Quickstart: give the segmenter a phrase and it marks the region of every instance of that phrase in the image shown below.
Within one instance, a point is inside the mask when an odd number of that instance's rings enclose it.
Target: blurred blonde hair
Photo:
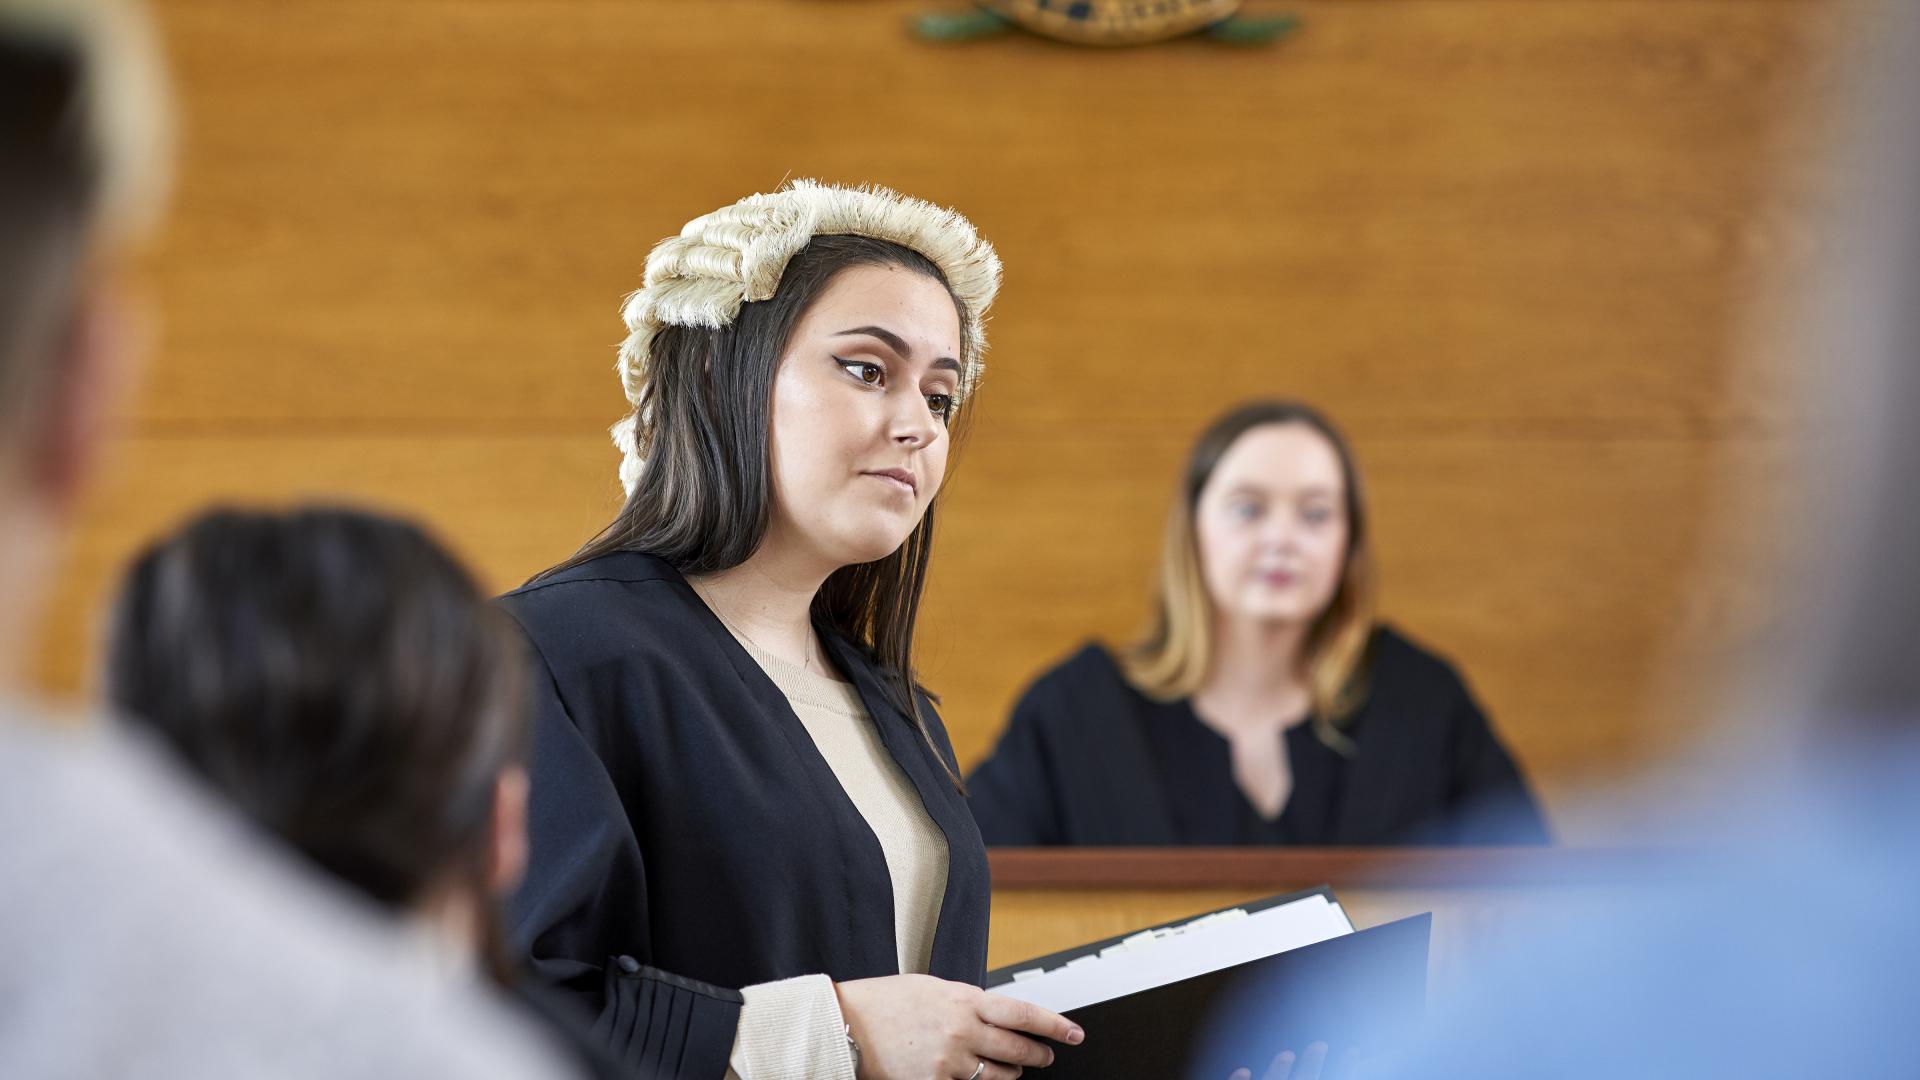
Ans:
[[[1241,405],[1215,421],[1197,439],[1166,517],[1153,616],[1147,634],[1119,654],[1125,678],[1145,695],[1162,701],[1191,697],[1204,686],[1214,661],[1216,608],[1204,580],[1195,525],[1198,498],[1222,457],[1241,436],[1258,427],[1289,424],[1304,425],[1329,440],[1342,467],[1348,540],[1340,581],[1328,606],[1314,621],[1306,636],[1301,663],[1311,697],[1311,724],[1320,741],[1345,754],[1353,749],[1343,727],[1366,698],[1366,649],[1374,626],[1377,584],[1359,475],[1349,445],[1329,420],[1308,405],[1289,401],[1264,401]]]

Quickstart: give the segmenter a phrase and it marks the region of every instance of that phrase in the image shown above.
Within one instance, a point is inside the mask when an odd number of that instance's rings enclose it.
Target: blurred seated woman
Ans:
[[[222,798],[327,874],[410,923],[450,978],[490,978],[555,1033],[586,1075],[619,1076],[560,1005],[509,976],[494,898],[517,883],[526,862],[527,742],[524,659],[517,634],[482,596],[465,570],[415,526],[350,509],[299,509],[284,513],[216,511],[197,518],[140,554],[122,581],[109,626],[105,689],[115,710],[131,724],[151,730]]]
[[[1333,845],[1542,843],[1547,839],[1544,821],[1512,758],[1452,666],[1374,618],[1375,586],[1360,478],[1345,440],[1321,414],[1296,402],[1261,402],[1238,407],[1209,426],[1195,445],[1167,520],[1155,617],[1146,639],[1118,652],[1092,643],[1038,678],[1020,700],[994,752],[968,779],[975,816],[988,845]]]

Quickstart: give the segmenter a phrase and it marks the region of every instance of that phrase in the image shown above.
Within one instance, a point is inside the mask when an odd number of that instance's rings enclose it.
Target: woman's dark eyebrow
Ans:
[[[913,355],[905,340],[893,332],[882,327],[869,325],[841,331],[832,336],[854,336],[861,335],[874,337],[884,343],[898,355],[906,359],[911,359]],[[956,359],[949,357],[941,357],[928,366],[932,369],[947,369],[958,373],[962,372],[962,366]]]
[[[862,335],[874,337],[886,344],[897,354],[904,358],[912,358],[912,351],[905,341],[896,334],[882,327],[869,325],[838,332],[835,336],[851,336]]]
[[[1341,494],[1341,489],[1334,486],[1313,484],[1281,493],[1282,497],[1317,497],[1338,498]],[[1273,490],[1248,482],[1241,482],[1228,489],[1228,495],[1249,494],[1265,498],[1273,494]]]

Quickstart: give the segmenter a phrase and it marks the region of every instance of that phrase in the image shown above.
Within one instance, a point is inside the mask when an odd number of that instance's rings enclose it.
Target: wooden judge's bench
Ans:
[[[1583,913],[1605,902],[1611,888],[1654,862],[1682,857],[1677,853],[1622,849],[1544,848],[1370,848],[1366,849],[1126,848],[1004,848],[991,850],[993,898],[988,964],[992,968],[1279,893],[1329,884],[1357,929],[1424,912],[1433,912],[1430,987],[1442,989],[1460,958],[1493,943],[1518,920],[1564,920],[1575,934]]]

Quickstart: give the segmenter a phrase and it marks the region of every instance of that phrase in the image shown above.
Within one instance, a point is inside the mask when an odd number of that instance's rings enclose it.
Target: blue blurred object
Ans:
[[[1914,489],[1920,470],[1920,310],[1911,300],[1920,282],[1920,132],[1911,121],[1920,88],[1920,5],[1900,0],[1850,9],[1855,45],[1834,67],[1850,80],[1838,121],[1840,154],[1827,182],[1836,213],[1796,310],[1777,333],[1800,361],[1801,402],[1818,437],[1797,441],[1791,520],[1753,520],[1751,528],[1800,530],[1807,559],[1772,585],[1805,593],[1783,596],[1786,639],[1749,666],[1742,704],[1720,732],[1716,806],[1727,826],[1691,861],[1630,872],[1595,914],[1515,925],[1502,949],[1470,959],[1457,990],[1434,1004],[1424,1040],[1365,1070],[1368,1077],[1592,1078],[1920,1077],[1920,1042],[1911,1031],[1920,963],[1920,565],[1920,503]],[[1657,805],[1643,789],[1615,794],[1615,805]]]
[[[1920,1077],[1920,1042],[1910,1037],[1914,988],[1920,980],[1920,924],[1914,911],[1920,878],[1920,738],[1909,736],[1853,743],[1781,786],[1755,783],[1741,795],[1751,831],[1684,867],[1667,862],[1623,883],[1600,913],[1572,923],[1539,921],[1514,925],[1508,947],[1474,965],[1446,1002],[1436,1002],[1422,1043],[1365,1071],[1367,1077],[1638,1077],[1643,1078]]]

